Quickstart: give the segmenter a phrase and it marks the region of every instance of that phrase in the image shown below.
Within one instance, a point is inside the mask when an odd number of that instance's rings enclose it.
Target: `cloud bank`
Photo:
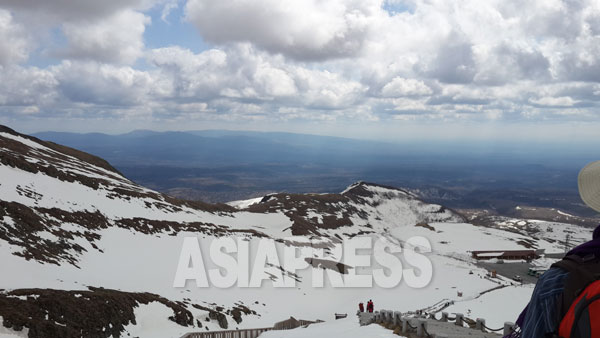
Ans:
[[[476,1],[410,0],[326,0],[289,1],[261,0],[188,0],[66,1],[0,0],[0,113],[4,119],[109,119],[168,121],[176,120],[269,121],[380,121],[450,121],[597,121],[600,115],[600,1],[534,0],[525,2],[513,0]],[[153,25],[174,25],[178,23],[190,25],[205,48],[197,49],[194,39],[182,45],[169,43],[169,31],[165,31],[161,46],[147,47],[155,32]]]

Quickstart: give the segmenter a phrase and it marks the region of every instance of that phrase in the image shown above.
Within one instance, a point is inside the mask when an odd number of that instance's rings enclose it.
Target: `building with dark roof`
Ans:
[[[486,250],[484,251],[472,251],[471,253],[473,258],[480,260],[496,259],[509,260],[532,260],[540,257],[535,250]]]

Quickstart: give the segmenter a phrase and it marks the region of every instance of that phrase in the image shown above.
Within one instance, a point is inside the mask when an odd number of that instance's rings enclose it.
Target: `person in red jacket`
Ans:
[[[369,302],[367,304],[367,311],[371,313],[374,311],[374,305],[372,301],[373,300],[369,300]]]
[[[364,305],[361,301],[361,303],[359,303],[359,310],[360,312],[364,312]]]

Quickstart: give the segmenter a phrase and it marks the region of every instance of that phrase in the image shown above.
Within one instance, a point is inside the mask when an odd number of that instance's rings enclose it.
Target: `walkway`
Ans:
[[[396,312],[385,310],[373,313],[358,313],[359,321],[360,325],[368,325],[373,323],[377,323],[391,329],[398,330],[400,335],[408,337],[434,337],[459,338],[463,337],[486,338],[498,338],[511,332],[514,324],[508,322],[501,328],[490,328],[485,325],[485,320],[481,319],[474,321],[464,317],[461,313],[452,318],[445,312],[442,312],[442,316],[440,320],[432,318],[421,318]]]

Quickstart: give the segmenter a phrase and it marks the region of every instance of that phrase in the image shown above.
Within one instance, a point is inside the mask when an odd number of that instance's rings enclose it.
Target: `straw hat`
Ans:
[[[585,166],[580,172],[578,178],[578,182],[579,192],[582,199],[588,206],[597,211],[600,212],[600,161],[595,161]]]

